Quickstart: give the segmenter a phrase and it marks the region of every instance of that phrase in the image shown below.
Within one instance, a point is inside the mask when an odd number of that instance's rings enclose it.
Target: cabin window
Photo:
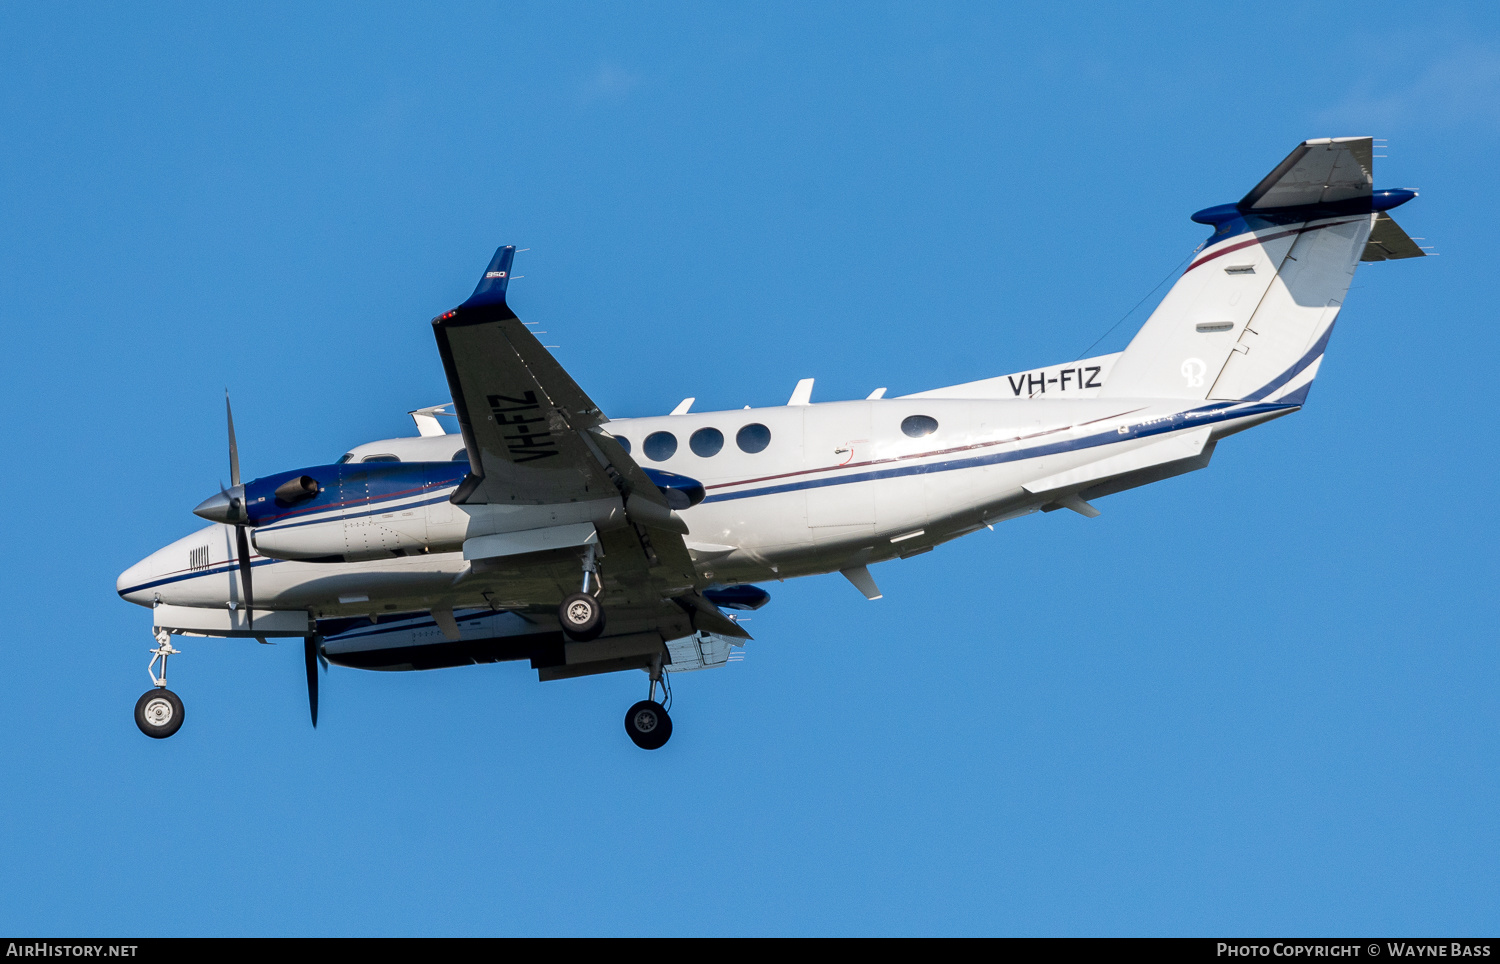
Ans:
[[[670,458],[676,453],[678,443],[676,438],[671,432],[654,432],[647,436],[643,443],[643,450],[647,457],[654,461],[664,461]]]
[[[378,454],[364,457],[361,461],[365,463],[376,462],[397,462],[401,461],[397,456],[390,454]]]
[[[456,451],[453,455],[451,461],[462,461],[466,462],[469,461],[469,456],[466,448]]]
[[[693,453],[704,458],[712,457],[720,452],[724,443],[724,436],[718,429],[709,427],[699,429],[691,435],[689,443]]]
[[[631,441],[626,437],[617,435],[613,436],[616,442],[619,443],[626,453],[629,454],[632,449]]]
[[[921,415],[913,415],[904,419],[901,424],[901,431],[910,438],[921,438],[932,434],[938,430],[938,422],[929,416]]]
[[[751,423],[741,428],[736,435],[737,446],[743,451],[752,454],[759,453],[767,448],[771,439],[771,433],[768,427],[759,423]]]

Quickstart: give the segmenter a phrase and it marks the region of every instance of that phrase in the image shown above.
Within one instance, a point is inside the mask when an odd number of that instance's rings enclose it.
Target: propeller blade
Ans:
[[[237,525],[235,529],[239,571],[241,582],[243,600],[246,612],[247,626],[253,628],[253,597],[249,542],[245,527]]]
[[[228,425],[228,432],[231,476],[231,486],[238,486],[241,480],[237,446],[229,395],[226,388],[226,410]]]
[[[316,729],[318,714],[318,682],[317,667],[321,655],[318,651],[317,636],[306,636],[305,641],[305,656],[308,693],[312,724]]]

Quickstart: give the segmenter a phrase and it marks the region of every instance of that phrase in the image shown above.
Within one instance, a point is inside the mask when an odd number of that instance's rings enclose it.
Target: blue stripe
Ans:
[[[1324,333],[1310,349],[1295,363],[1282,374],[1260,389],[1246,398],[1247,401],[1259,401],[1286,384],[1312,364],[1314,360],[1324,354],[1335,323],[1330,323]]]
[[[1115,430],[1083,438],[1039,445],[1026,449],[944,461],[874,470],[841,476],[806,480],[738,492],[711,495],[704,502],[720,502],[829,486],[923,474],[952,471],[1022,460],[1116,443],[1273,411],[1296,409],[1297,405],[1268,403],[1227,410],[1237,402],[1222,402],[1179,413],[1135,427],[1123,434]]]
[[[230,574],[238,571],[238,560],[232,560],[226,564],[218,564],[207,569],[160,579],[122,590],[117,591],[122,597],[127,594],[168,584],[203,577]],[[263,559],[259,561],[251,561],[251,568],[266,566],[283,561],[276,559]]]
[[[448,494],[416,502],[399,502],[395,500],[385,503],[376,503],[373,508],[358,512],[327,516],[295,522],[257,527],[257,531],[281,531],[296,527],[343,521],[391,512],[397,509],[404,509],[431,505],[450,500]]]

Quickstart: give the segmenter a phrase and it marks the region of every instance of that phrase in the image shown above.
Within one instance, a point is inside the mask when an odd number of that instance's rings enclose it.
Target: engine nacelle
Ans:
[[[631,516],[618,496],[583,502],[537,505],[516,504],[455,506],[448,500],[468,472],[467,462],[381,462],[326,465],[276,474],[244,484],[244,510],[256,549],[266,557],[291,560],[336,562],[357,561],[423,553],[459,551],[466,540],[476,536],[587,523],[605,531],[632,521],[686,530],[673,510],[697,504],[705,496],[701,482],[661,470],[645,470],[672,507],[664,510],[653,502],[643,507],[633,495]]]

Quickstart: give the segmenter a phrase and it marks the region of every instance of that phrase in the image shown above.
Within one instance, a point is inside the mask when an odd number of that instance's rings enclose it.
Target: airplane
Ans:
[[[626,734],[641,749],[658,749],[671,735],[669,675],[733,663],[750,637],[736,615],[767,603],[763,582],[838,572],[869,600],[882,597],[869,568],[1020,516],[1065,509],[1093,518],[1102,497],[1205,468],[1220,440],[1299,410],[1305,404],[1358,262],[1415,258],[1427,254],[1387,213],[1417,195],[1413,189],[1373,189],[1373,138],[1345,137],[1305,140],[1240,200],[1191,215],[1213,231],[1125,350],[890,398],[879,388],[864,399],[812,403],[813,378],[800,380],[785,406],[697,413],[690,397],[665,416],[609,419],[516,315],[506,299],[516,248],[499,248],[469,299],[431,321],[452,402],[412,411],[417,436],[362,443],[334,462],[242,480],[227,392],[230,485],[192,510],[211,525],[155,551],[118,576],[117,593],[153,611],[152,687],[136,703],[135,722],[151,738],[168,738],[183,725],[184,704],[166,685],[166,663],[182,637],[303,638],[311,723],[318,725],[319,664],[398,672],[527,659],[541,682],[626,670],[645,670],[649,692],[625,714]],[[458,435],[445,432],[439,417],[457,418]]]

